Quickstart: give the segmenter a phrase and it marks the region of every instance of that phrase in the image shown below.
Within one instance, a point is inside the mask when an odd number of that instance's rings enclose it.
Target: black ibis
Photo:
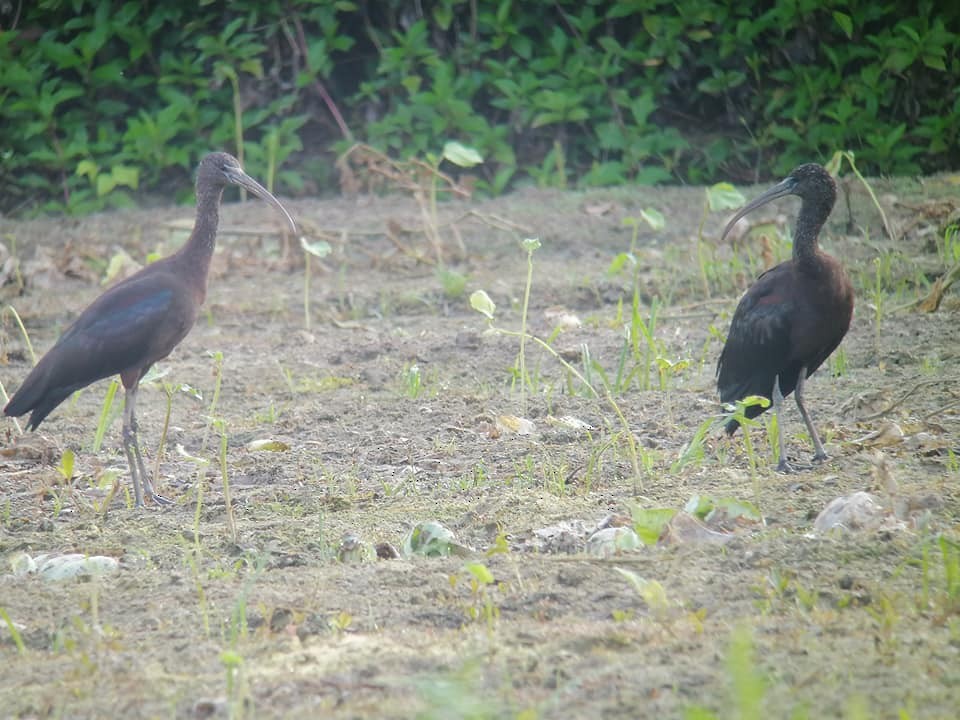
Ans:
[[[210,153],[203,158],[197,171],[196,188],[197,203],[195,224],[189,239],[179,251],[153,263],[107,290],[85,309],[32,370],[4,409],[4,415],[17,417],[31,412],[26,428],[35,430],[48,414],[75,391],[101,379],[118,374],[125,389],[122,438],[130,472],[137,506],[142,506],[144,494],[159,505],[171,502],[157,494],[145,469],[138,443],[135,407],[139,382],[155,362],[164,358],[182,341],[194,324],[206,294],[208,272],[215,244],[222,193],[229,183],[243,187],[277,207],[295,232],[297,227],[288,212],[273,195],[243,171],[237,159],[227,153]]]
[[[818,235],[833,207],[836,197],[836,185],[827,171],[819,164],[805,164],[796,168],[782,181],[746,205],[730,220],[723,233],[724,238],[737,221],[751,211],[775,199],[788,195],[796,195],[802,198],[794,235],[792,258],[764,272],[741,298],[734,313],[727,339],[717,364],[717,380],[721,402],[730,403],[754,395],[769,398],[777,415],[779,434],[779,473],[794,470],[786,460],[783,427],[780,422],[783,399],[792,391],[815,448],[814,461],[826,460],[827,455],[803,401],[804,383],[838,346],[849,329],[854,305],[853,287],[841,264],[818,247]],[[755,405],[747,408],[746,417],[753,418],[766,409]],[[731,436],[739,426],[735,419],[726,424],[726,432]]]

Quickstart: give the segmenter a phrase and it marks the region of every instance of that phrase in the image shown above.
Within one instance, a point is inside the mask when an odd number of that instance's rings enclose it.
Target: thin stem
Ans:
[[[174,388],[166,383],[161,383],[166,396],[167,401],[164,421],[156,456],[153,477],[153,485],[155,489],[158,485],[159,479],[160,465],[168,434],[172,407],[172,401],[174,393]]]
[[[37,358],[30,339],[24,324],[17,311],[12,305],[8,305],[6,309],[10,311],[14,317],[23,337],[29,353],[33,365],[37,365]]]
[[[244,162],[244,144],[243,135],[242,104],[240,92],[239,80],[236,72],[230,72],[229,77],[233,92],[234,130],[237,157],[242,168]],[[247,193],[245,188],[241,187],[240,192],[241,202],[247,201]]]
[[[305,329],[309,332],[311,323],[310,316],[310,301],[309,297],[310,287],[310,267],[311,263],[310,258],[311,253],[304,252],[305,259],[304,280],[304,295],[303,299],[304,315]]]
[[[117,390],[120,386],[120,382],[114,377],[108,387],[104,400],[99,421],[96,430],[92,450],[94,453],[99,452],[110,420],[110,414]]]
[[[0,394],[2,394],[3,402],[5,406],[9,402],[9,398],[3,385],[2,381],[0,381]],[[17,418],[12,418],[16,427],[19,435],[23,435],[23,430]]]
[[[708,215],[709,209],[709,200],[705,198],[703,211],[697,233],[697,247],[698,259],[705,298],[710,299],[710,289],[705,260],[704,255],[703,232]]]
[[[897,239],[883,209],[870,185],[861,174],[857,168],[852,154],[848,152],[843,153],[854,173],[864,186],[880,215],[886,232],[888,236],[891,240],[896,241]]]
[[[313,81],[313,87],[324,103],[334,120],[344,138],[352,143],[353,135],[346,123],[336,104],[325,87],[315,75]],[[308,48],[303,26],[298,14],[294,14],[292,19],[297,31],[297,39],[300,51],[304,57],[308,57]]]
[[[215,372],[215,386],[208,412],[209,419],[206,428],[201,448],[201,454],[205,453],[211,428],[214,421],[216,408],[218,403],[221,389],[223,356],[221,352],[213,353]]]
[[[527,321],[529,300],[532,282],[533,266],[533,249],[528,250],[527,275],[522,308],[520,339],[520,355],[519,359],[521,382],[521,401],[522,415],[526,416],[527,411],[526,392],[527,379],[525,357],[525,341],[527,337]],[[559,358],[555,351],[544,342],[540,341],[542,345],[548,348],[555,356]],[[588,387],[593,387],[580,377]]]
[[[227,464],[226,460],[228,441],[225,422],[221,424],[220,463],[224,494],[225,511],[228,530],[232,542],[236,545],[238,540],[237,530],[227,469]]]

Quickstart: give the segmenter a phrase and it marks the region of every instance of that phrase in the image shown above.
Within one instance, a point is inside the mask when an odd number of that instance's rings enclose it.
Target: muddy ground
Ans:
[[[291,212],[334,251],[311,266],[310,328],[304,327],[304,257],[265,204],[225,205],[205,313],[187,339],[158,368],[168,373],[139,393],[140,440],[153,469],[167,406],[164,386],[190,385],[203,397],[175,391],[158,485],[173,506],[134,510],[115,410],[100,451],[91,450],[108,383],[97,383],[57,409],[37,432],[23,435],[6,419],[0,469],[0,553],[22,570],[23,554],[82,553],[118,559],[117,572],[79,580],[53,582],[4,564],[0,572],[0,715],[18,717],[634,718],[639,717],[955,718],[960,698],[960,584],[956,544],[960,514],[957,293],[951,289],[936,313],[905,309],[945,267],[934,240],[956,196],[954,177],[876,181],[873,187],[903,240],[889,241],[863,187],[848,182],[852,218],[841,200],[825,232],[824,247],[844,260],[858,290],[856,317],[839,355],[809,381],[807,400],[832,459],[790,476],[775,473],[763,425],[751,433],[758,466],[754,479],[741,433],[730,443],[712,428],[702,450],[678,462],[701,423],[718,413],[712,374],[736,299],[767,258],[790,253],[770,227],[732,246],[717,240],[727,213],[709,212],[704,227],[705,286],[696,241],[704,203],[703,188],[520,192],[502,199],[441,204],[439,219],[445,265],[466,280],[439,276],[416,202],[400,194],[289,202]],[[192,211],[168,208],[106,213],[82,219],[0,220],[0,239],[21,263],[3,285],[4,305],[14,305],[40,353],[101,289],[108,260],[122,249],[137,261],[183,242]],[[551,355],[528,342],[526,397],[516,371],[519,340],[490,332],[467,298],[483,288],[497,305],[496,327],[519,330],[527,266],[519,238],[537,237],[528,327],[582,374],[589,358],[593,386],[615,381],[634,284],[629,270],[610,274],[611,263],[631,246],[630,218],[647,207],[664,213],[663,230],[640,226],[636,251],[642,318],[659,302],[652,354],[625,355],[630,386],[599,401]],[[681,509],[694,495],[754,502],[764,516],[711,527],[733,539],[675,529],[654,545],[602,558],[585,541],[600,526],[626,524],[649,508]],[[877,497],[881,515],[864,530],[815,534],[814,519],[831,500],[865,489]],[[459,543],[451,557],[404,556],[403,542],[417,522],[441,522]],[[1,380],[11,394],[31,367],[22,335],[9,311],[3,321]],[[791,457],[806,462],[812,447],[792,402],[783,420]],[[759,218],[793,217],[798,201],[782,200]],[[222,352],[222,386],[210,419],[217,374],[212,352]],[[222,468],[230,486],[236,539],[230,534]],[[635,587],[619,569],[656,583]]]

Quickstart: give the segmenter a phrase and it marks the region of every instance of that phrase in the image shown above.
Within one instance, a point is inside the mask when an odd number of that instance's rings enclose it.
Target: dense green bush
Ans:
[[[892,2],[798,0],[741,5],[713,0],[563,0],[536,2],[459,0],[370,2],[286,0],[146,4],[129,0],[41,0],[35,3],[0,5],[0,184],[0,212],[84,211],[133,203],[132,191],[189,194],[188,173],[201,155],[213,147],[239,153],[248,169],[285,193],[313,193],[333,186],[332,157],[360,140],[401,158],[437,153],[446,139],[459,139],[484,153],[479,188],[496,193],[518,181],[553,186],[685,181],[779,175],[801,161],[827,158],[836,148],[853,150],[865,171],[888,174],[927,172],[960,166],[960,5],[924,2],[913,8]]]

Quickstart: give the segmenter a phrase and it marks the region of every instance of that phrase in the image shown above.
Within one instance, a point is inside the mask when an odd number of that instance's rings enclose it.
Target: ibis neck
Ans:
[[[188,241],[181,251],[182,256],[187,262],[187,271],[193,273],[198,273],[205,279],[207,274],[215,245],[219,216],[219,208],[223,187],[215,188],[198,188],[197,197],[196,218],[194,228]]]
[[[813,259],[817,254],[819,249],[818,242],[818,237],[826,219],[826,213],[821,212],[820,208],[813,208],[808,203],[804,203],[800,210],[794,235],[793,254],[794,259],[799,260]]]

